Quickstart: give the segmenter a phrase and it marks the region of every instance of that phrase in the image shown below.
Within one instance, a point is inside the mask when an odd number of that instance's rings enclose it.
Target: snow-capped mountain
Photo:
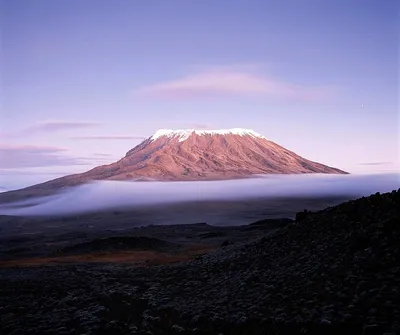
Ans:
[[[0,193],[5,192],[9,191],[5,188],[0,186]]]
[[[252,130],[239,128],[232,128],[234,129],[210,130],[204,130],[188,129],[182,130],[162,129],[158,130],[154,135],[149,138],[152,140],[157,140],[157,139],[165,136],[171,138],[178,137],[180,142],[184,141],[189,138],[189,136],[193,134],[202,136],[203,135],[236,135],[243,136],[248,135],[253,137],[266,138]]]
[[[289,174],[312,173],[343,174],[347,172],[305,159],[269,140],[263,136],[251,130],[236,128],[238,129],[214,130],[177,130],[161,129],[132,149],[121,159],[114,163],[97,167],[87,172],[64,177],[31,187],[45,189],[76,185],[93,180],[116,180],[149,181],[157,180],[166,181],[233,179],[247,177],[258,174]]]

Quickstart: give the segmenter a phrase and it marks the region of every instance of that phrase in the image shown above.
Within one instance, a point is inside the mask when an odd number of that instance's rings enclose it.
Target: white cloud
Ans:
[[[319,100],[328,97],[331,92],[323,88],[317,87],[309,87],[297,85],[258,75],[250,72],[229,69],[216,69],[191,75],[173,80],[155,84],[141,88],[136,93],[140,95],[155,97],[182,99],[204,98],[225,95],[236,96],[240,95],[249,96],[260,96],[289,99],[304,100]]]

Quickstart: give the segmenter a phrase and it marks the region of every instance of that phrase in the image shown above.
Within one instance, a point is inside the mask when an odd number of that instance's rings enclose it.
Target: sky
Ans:
[[[206,129],[249,128],[306,158],[354,173],[372,173],[391,172],[400,170],[399,69],[399,6],[397,0],[284,0],[157,1],[89,0],[0,0],[0,185],[9,189],[23,187],[67,174],[86,171],[95,166],[110,163],[124,156],[126,152],[161,128],[183,129],[187,128]]]

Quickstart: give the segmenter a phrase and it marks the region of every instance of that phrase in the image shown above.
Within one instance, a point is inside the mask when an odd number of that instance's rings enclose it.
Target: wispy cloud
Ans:
[[[104,136],[80,136],[70,137],[70,139],[79,140],[142,140],[146,137],[140,136],[132,136],[126,135],[128,136],[112,135],[108,135]]]
[[[92,155],[103,157],[110,157],[114,155],[107,153],[106,153],[95,153]]]
[[[6,176],[27,175],[66,175],[74,173],[70,171],[59,171],[55,172],[45,171],[45,172],[34,170],[36,169],[27,169],[23,168],[19,169],[14,169],[0,168],[0,175]]]
[[[263,96],[268,97],[311,101],[324,99],[330,96],[332,92],[326,88],[297,85],[282,81],[272,78],[263,76],[250,72],[227,69],[219,70],[215,69],[204,72],[191,75],[173,80],[155,84],[141,88],[136,93],[140,95],[163,98],[188,99],[206,98],[211,97],[228,95],[229,96]]]
[[[0,143],[0,151],[3,152],[15,152],[22,151],[29,154],[32,153],[34,154],[39,153],[49,153],[64,152],[69,150],[67,149],[62,147],[48,146],[26,145],[18,145],[14,144]]]
[[[191,72],[198,73],[221,72],[238,72],[251,73],[256,74],[269,69],[271,66],[265,63],[256,63],[242,63],[220,64],[201,64],[193,66],[189,69]]]
[[[42,121],[28,128],[31,131],[41,131],[52,132],[71,129],[79,129],[93,127],[98,126],[101,124],[97,122],[79,121]]]
[[[13,138],[24,137],[38,133],[48,133],[61,131],[75,129],[80,129],[94,127],[101,125],[97,122],[81,121],[73,121],[51,120],[46,121],[41,121],[15,132],[9,133],[4,133],[0,134],[1,137],[9,138]]]
[[[359,165],[372,166],[376,166],[389,165],[393,164],[393,162],[367,162],[363,163],[359,163]]]
[[[5,169],[23,168],[36,167],[57,166],[88,165],[90,165],[87,160],[68,156],[64,154],[69,150],[59,147],[44,146],[24,145],[18,145],[0,144],[0,168]]]

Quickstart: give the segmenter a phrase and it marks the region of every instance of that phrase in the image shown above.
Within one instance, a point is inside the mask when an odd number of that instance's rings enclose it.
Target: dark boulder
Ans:
[[[299,212],[296,214],[295,221],[297,222],[301,222],[305,220],[312,212],[311,211],[307,211],[307,210],[306,208],[303,212]]]

